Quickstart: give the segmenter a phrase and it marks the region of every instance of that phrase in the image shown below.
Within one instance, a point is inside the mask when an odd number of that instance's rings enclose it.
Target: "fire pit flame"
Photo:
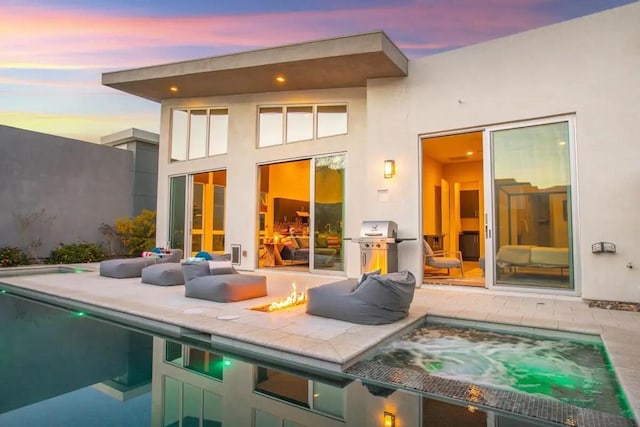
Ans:
[[[281,299],[273,302],[266,307],[266,311],[270,312],[283,309],[288,307],[292,307],[298,305],[306,303],[306,291],[301,292],[297,292],[297,289],[295,283],[292,283],[292,292],[288,296]]]

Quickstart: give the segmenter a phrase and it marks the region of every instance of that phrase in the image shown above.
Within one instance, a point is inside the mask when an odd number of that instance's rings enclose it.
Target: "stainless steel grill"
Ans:
[[[369,272],[380,269],[382,274],[398,271],[397,234],[397,224],[392,221],[363,221],[361,225],[360,237],[351,240],[360,244],[361,269],[361,273]]]

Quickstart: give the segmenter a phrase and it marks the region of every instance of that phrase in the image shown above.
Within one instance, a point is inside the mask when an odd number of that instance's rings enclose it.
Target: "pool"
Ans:
[[[438,393],[438,387],[455,389],[456,385],[469,385],[457,396],[463,400],[500,408],[505,406],[498,396],[515,400],[525,398],[526,402],[513,404],[525,413],[541,412],[521,407],[528,405],[553,408],[555,402],[631,420],[633,416],[622,390],[618,383],[601,340],[595,336],[476,322],[468,322],[451,319],[431,318],[424,325],[412,330],[380,349],[374,355],[349,370],[355,374],[379,371],[378,379],[383,381],[394,375],[398,377],[412,373],[428,378],[445,379],[429,391]],[[562,410],[549,417],[571,422],[575,416],[563,417]],[[495,398],[487,398],[492,392]],[[366,376],[371,380],[376,376]]]
[[[394,421],[396,426],[529,426],[554,425],[544,420],[519,416],[404,389],[389,382],[369,381],[365,378],[343,372],[306,371],[284,359],[263,358],[260,354],[240,354],[223,350],[214,343],[170,335],[165,330],[145,329],[108,321],[82,313],[7,294],[0,295],[0,341],[3,349],[0,360],[0,426],[59,426],[79,425],[104,426],[249,426],[270,427],[381,426]]]
[[[82,268],[62,266],[30,266],[26,267],[4,268],[0,269],[0,277],[28,276],[33,275],[76,273],[81,273],[90,271]]]

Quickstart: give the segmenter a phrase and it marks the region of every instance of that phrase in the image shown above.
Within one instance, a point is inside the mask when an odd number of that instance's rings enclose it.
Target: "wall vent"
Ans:
[[[233,265],[240,265],[241,263],[241,245],[237,244],[232,244],[231,247],[231,260]]]

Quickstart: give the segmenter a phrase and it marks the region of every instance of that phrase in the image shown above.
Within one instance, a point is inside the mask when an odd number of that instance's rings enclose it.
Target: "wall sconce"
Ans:
[[[389,412],[384,412],[384,427],[395,427],[395,415]]]
[[[395,174],[395,161],[393,160],[385,160],[384,163],[384,178],[392,178]]]

